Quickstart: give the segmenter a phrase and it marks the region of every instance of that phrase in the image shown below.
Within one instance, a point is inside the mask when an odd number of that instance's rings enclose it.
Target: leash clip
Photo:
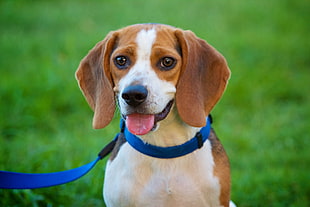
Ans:
[[[113,150],[115,146],[117,141],[120,134],[121,133],[118,133],[111,142],[106,145],[98,154],[98,156],[100,160],[104,158],[113,151]]]

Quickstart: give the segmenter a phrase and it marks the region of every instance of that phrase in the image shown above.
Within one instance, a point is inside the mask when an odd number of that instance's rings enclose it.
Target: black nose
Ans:
[[[122,93],[121,97],[123,98],[128,105],[135,107],[139,105],[145,101],[147,97],[148,93],[147,89],[144,86],[140,85],[134,85],[126,87]]]

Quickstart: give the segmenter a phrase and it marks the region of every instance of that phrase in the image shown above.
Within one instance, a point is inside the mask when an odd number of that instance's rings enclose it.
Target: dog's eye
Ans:
[[[124,69],[128,68],[128,67],[130,63],[129,59],[125,56],[117,56],[114,60],[114,62],[117,68],[118,67],[120,69]]]
[[[173,68],[174,68],[174,67],[176,64],[176,60],[174,58],[170,57],[165,57],[161,59],[159,65],[159,67],[163,70],[169,70]]]

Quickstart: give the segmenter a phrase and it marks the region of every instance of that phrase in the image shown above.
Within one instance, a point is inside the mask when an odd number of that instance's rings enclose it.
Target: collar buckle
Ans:
[[[203,146],[204,142],[203,141],[203,137],[201,133],[202,132],[197,132],[195,136],[197,140],[198,148],[199,149]]]

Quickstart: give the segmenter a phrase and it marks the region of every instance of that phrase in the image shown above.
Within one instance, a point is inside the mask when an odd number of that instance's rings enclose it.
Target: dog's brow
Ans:
[[[141,30],[137,35],[136,40],[138,48],[138,58],[144,58],[149,59],[150,57],[153,44],[155,42],[156,36],[156,31],[153,27],[153,29],[147,30]]]

